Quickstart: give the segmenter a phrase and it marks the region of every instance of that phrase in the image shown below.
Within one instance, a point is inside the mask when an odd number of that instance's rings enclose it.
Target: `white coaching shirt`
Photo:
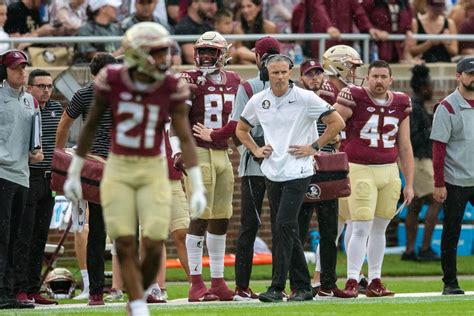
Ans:
[[[270,88],[265,89],[252,97],[247,104],[240,119],[252,126],[261,125],[264,132],[265,143],[272,146],[273,152],[261,165],[262,172],[270,181],[280,182],[309,177],[313,175],[313,169],[312,156],[298,158],[288,153],[289,145],[307,145],[312,143],[318,138],[315,121],[319,121],[321,117],[334,111],[333,107],[319,97],[312,91],[293,86],[286,94],[280,97],[276,97]]]

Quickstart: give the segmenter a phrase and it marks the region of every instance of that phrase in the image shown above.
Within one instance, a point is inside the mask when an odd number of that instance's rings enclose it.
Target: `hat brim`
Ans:
[[[318,69],[322,72],[324,73],[325,72],[323,68],[319,66],[315,66],[317,65],[313,66],[312,66],[306,69],[302,74],[303,75],[304,75],[310,71],[314,69]]]
[[[474,66],[472,67],[461,71],[458,73],[464,73],[462,72],[467,73],[473,73],[474,71]]]
[[[17,60],[15,61],[9,65],[8,64],[8,68],[14,69],[15,68],[19,65],[21,64],[25,64],[29,66],[30,66],[30,63],[28,61],[22,60]]]

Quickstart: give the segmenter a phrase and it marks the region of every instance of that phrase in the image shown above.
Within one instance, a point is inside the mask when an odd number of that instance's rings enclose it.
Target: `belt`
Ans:
[[[30,176],[37,176],[49,179],[51,178],[51,171],[50,169],[42,168],[30,168]]]

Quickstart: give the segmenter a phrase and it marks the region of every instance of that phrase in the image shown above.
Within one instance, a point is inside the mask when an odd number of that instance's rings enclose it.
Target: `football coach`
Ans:
[[[264,66],[268,72],[270,87],[254,95],[247,104],[241,116],[236,129],[236,135],[255,157],[263,159],[261,170],[265,177],[271,213],[273,248],[273,268],[272,283],[266,292],[260,294],[259,299],[264,302],[277,302],[283,300],[287,275],[289,271],[292,293],[288,300],[293,301],[312,300],[310,277],[299,235],[297,218],[308,186],[314,172],[313,163],[313,156],[345,127],[344,121],[330,105],[312,92],[295,86],[290,79],[293,62],[287,56],[276,54],[268,58]],[[263,128],[265,145],[260,148],[254,141],[250,134],[251,128],[258,125]],[[319,121],[327,125],[327,129],[318,140],[316,124]]]

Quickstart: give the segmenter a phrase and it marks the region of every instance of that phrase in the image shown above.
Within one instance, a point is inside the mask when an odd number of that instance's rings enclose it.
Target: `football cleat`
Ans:
[[[246,301],[258,299],[258,295],[252,291],[249,287],[245,289],[238,287],[236,287],[234,294],[233,300],[236,301]]]
[[[215,295],[220,298],[218,299],[221,301],[232,301],[234,296],[234,291],[228,288],[223,278],[212,278],[211,283],[211,287],[209,290],[210,293]]]
[[[372,280],[367,288],[366,292],[366,296],[369,297],[376,297],[393,296],[396,294],[395,293],[386,289],[386,287],[382,284],[380,279],[378,278],[377,278]]]
[[[336,287],[332,289],[328,289],[320,288],[318,292],[318,298],[354,298],[354,296],[352,296],[344,291]]]
[[[348,279],[346,282],[344,291],[347,296],[351,298],[356,298],[358,295],[358,288],[359,286],[357,280],[353,279]]]
[[[204,283],[199,283],[195,284],[192,284],[192,285],[188,293],[188,301],[191,302],[215,301],[219,301],[219,297],[209,292],[206,287]]]

